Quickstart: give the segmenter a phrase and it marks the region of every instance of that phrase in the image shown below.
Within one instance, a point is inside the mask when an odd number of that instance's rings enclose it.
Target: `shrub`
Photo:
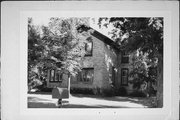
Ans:
[[[90,94],[90,95],[94,94],[93,91],[93,89],[91,88],[71,88],[70,91],[70,93],[75,94]]]
[[[129,96],[134,97],[146,97],[146,94],[141,91],[135,90],[137,91],[133,91],[133,92],[129,94]]]
[[[40,89],[40,92],[52,92],[52,90],[53,88],[42,87],[42,89]]]
[[[102,94],[102,90],[98,87],[94,87],[96,88],[93,88],[93,94],[96,95],[101,95]]]
[[[102,89],[102,95],[106,97],[111,97],[115,95],[115,90],[113,89]]]
[[[148,91],[148,94],[151,96],[156,96],[157,90],[153,89],[155,88],[150,87]]]
[[[126,96],[127,95],[127,91],[126,88],[122,87],[120,87],[120,88],[116,90],[115,94],[119,96]]]

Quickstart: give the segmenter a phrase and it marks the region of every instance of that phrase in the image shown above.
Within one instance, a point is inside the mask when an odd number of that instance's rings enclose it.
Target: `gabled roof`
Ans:
[[[90,34],[92,35],[105,43],[109,45],[118,50],[119,50],[119,45],[111,39],[110,38],[95,30]]]
[[[90,34],[102,41],[107,44],[118,50],[119,50],[119,45],[111,39],[110,38],[106,36],[94,29],[90,27],[88,27],[84,25],[83,25],[80,27],[76,29],[80,32],[87,31],[85,32],[90,32]]]

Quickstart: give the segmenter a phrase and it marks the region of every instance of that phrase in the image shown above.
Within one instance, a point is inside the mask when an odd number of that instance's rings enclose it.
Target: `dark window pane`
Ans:
[[[85,45],[85,50],[86,54],[84,55],[88,56],[92,56],[93,47],[93,43],[91,38],[89,38],[88,37],[87,42]]]
[[[80,81],[82,81],[82,73],[80,71],[77,76],[77,79]]]
[[[94,80],[93,79],[94,69],[92,68],[85,68],[87,69],[83,69],[78,75],[78,77],[77,77],[79,82],[90,83]]]
[[[121,71],[121,84],[124,85],[128,85],[128,69],[126,68],[122,68]]]
[[[63,74],[60,72],[56,72],[56,81],[61,82],[62,82],[62,78]]]
[[[122,57],[121,62],[124,63],[129,63],[129,56],[127,52],[122,52]]]
[[[112,84],[115,85],[115,75],[116,77],[115,67],[112,67]]]
[[[59,77],[59,81],[62,82],[63,80],[63,73],[58,73],[60,74]]]
[[[55,70],[50,70],[50,81],[54,81],[55,79]]]
[[[63,78],[62,79],[63,74],[59,71],[54,70],[50,70],[50,76],[49,81],[52,82],[62,82]]]
[[[122,63],[129,63],[129,57],[122,57]]]

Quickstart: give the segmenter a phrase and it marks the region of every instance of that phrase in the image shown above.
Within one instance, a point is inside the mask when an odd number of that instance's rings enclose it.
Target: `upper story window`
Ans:
[[[87,43],[85,43],[85,53],[86,51],[85,56],[92,56],[93,50],[93,41],[91,37],[87,38]]]
[[[53,69],[51,69],[50,72],[49,81],[52,82],[62,82],[63,78],[62,76],[64,75],[59,71],[57,71]]]
[[[122,68],[121,71],[121,84],[124,85],[128,85],[128,74],[129,70],[126,68]]]
[[[123,51],[122,53],[122,57],[121,62],[124,63],[129,63],[129,54],[127,52]]]
[[[84,68],[84,70],[83,68],[81,72],[79,72],[78,76],[78,80],[79,82],[88,83],[92,83],[94,78],[94,69],[92,68]]]

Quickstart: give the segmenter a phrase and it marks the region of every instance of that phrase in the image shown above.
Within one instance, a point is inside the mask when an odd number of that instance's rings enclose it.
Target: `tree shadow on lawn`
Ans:
[[[56,108],[58,106],[54,105],[56,104],[50,103],[36,102],[35,102],[28,102],[28,108]]]
[[[63,105],[62,108],[127,108],[129,107],[121,106],[115,106],[101,105],[89,105],[75,104],[70,104],[66,105]]]
[[[45,99],[41,99],[34,97],[28,97],[28,108],[58,108],[56,105],[56,103],[51,103],[50,100]],[[65,100],[63,100],[62,103],[65,104],[69,103],[69,101]],[[36,99],[36,102],[35,100],[33,101],[32,99]],[[43,102],[43,101],[47,101],[48,102]]]
[[[51,100],[36,98],[38,97],[28,97],[28,108],[59,108],[56,106],[56,102],[52,102]],[[63,104],[62,108],[130,108],[132,107],[128,107],[123,105],[124,106],[119,105],[115,106],[107,105],[91,105],[75,104],[69,103],[69,100],[64,100],[63,98],[62,103]],[[119,102],[121,102],[120,100]],[[126,101],[127,103],[127,100]]]
[[[28,92],[28,94],[32,94],[43,95],[51,95],[53,93],[51,92]]]
[[[151,108],[153,107],[151,103],[151,102],[153,98],[139,97],[126,97],[120,96],[106,97],[94,95],[88,95],[78,94],[74,94],[71,96],[83,98],[84,97],[92,98],[102,100],[114,101],[119,102],[127,102],[139,104],[145,106],[149,107],[147,108]]]
[[[51,100],[39,98],[37,97],[28,97],[28,101],[32,102],[45,101],[51,101]]]
[[[90,105],[92,106],[88,105],[74,104],[65,104],[67,105],[62,105],[62,107],[58,109],[65,108],[127,108],[129,107],[119,106],[115,106],[101,105],[93,105],[95,106]],[[28,108],[58,108],[55,104],[51,103],[41,103],[29,102],[28,104]]]

